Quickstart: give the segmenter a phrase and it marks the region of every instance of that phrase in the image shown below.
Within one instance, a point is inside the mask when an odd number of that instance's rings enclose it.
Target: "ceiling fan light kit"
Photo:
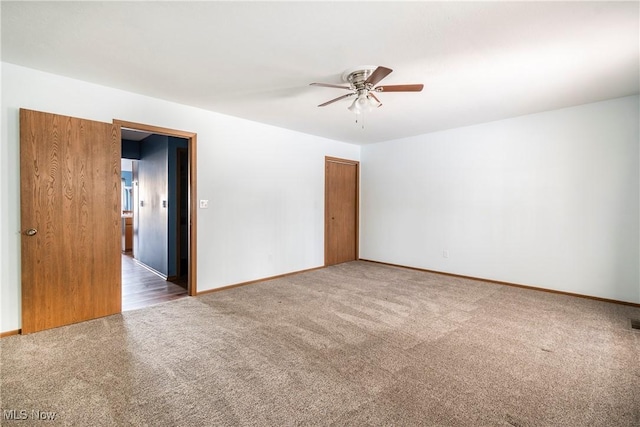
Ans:
[[[319,105],[317,107],[323,107],[343,99],[355,97],[348,109],[358,115],[366,111],[370,111],[383,105],[374,92],[421,92],[424,84],[374,86],[392,72],[391,69],[381,66],[360,66],[345,71],[342,75],[342,80],[350,86],[322,83],[312,83],[309,85],[350,90],[350,93],[333,99]]]

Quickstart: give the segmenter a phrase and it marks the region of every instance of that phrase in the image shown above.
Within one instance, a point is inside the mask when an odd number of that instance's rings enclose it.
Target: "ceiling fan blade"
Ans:
[[[378,92],[421,92],[424,86],[423,84],[409,84],[407,85],[395,85],[379,86],[373,89]]]
[[[378,103],[377,108],[381,107],[382,105],[381,101],[376,97],[374,93],[370,92],[369,91],[369,96],[370,96]]]
[[[339,85],[322,83],[310,83],[310,85],[323,87],[338,88],[344,89],[351,90],[351,87],[347,86],[343,86]]]
[[[350,93],[336,98],[319,105],[318,106],[318,107],[322,107],[330,104],[335,102],[349,97],[354,95],[354,93]]]
[[[374,71],[367,79],[364,83],[372,86],[376,84],[384,78],[394,70],[385,67],[379,66]]]

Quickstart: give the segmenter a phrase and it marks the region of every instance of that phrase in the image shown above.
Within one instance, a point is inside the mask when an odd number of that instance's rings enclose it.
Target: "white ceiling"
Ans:
[[[320,136],[360,144],[398,138],[639,93],[639,2],[290,2],[1,2],[3,61]],[[312,82],[341,83],[342,71],[360,65],[383,65],[394,70],[381,84],[425,83],[422,93],[380,93],[384,105],[364,117],[365,129],[356,124],[347,99],[319,109],[316,105],[346,93],[342,90],[308,86]]]

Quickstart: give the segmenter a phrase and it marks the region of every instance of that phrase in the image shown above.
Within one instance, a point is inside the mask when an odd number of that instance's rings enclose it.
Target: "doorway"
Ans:
[[[143,135],[139,139],[169,139],[168,152],[173,153],[168,159],[171,169],[164,177],[152,179],[164,180],[169,190],[158,195],[141,195],[139,185],[140,173],[147,173],[136,160],[132,166],[132,219],[133,227],[131,252],[124,252],[122,264],[123,296],[123,310],[142,307],[146,299],[151,304],[183,296],[197,294],[196,272],[196,247],[195,194],[196,134],[187,132],[119,120],[114,120],[114,124],[120,125],[124,137],[131,132]],[[138,262],[139,255],[149,251],[149,238],[145,238],[140,228],[140,217],[148,213],[154,205],[166,218],[164,230],[166,238],[163,243],[166,251],[160,266],[153,262]],[[159,233],[147,230],[146,236],[153,236]],[[138,283],[131,286],[126,282],[130,279]],[[134,294],[131,300],[127,301],[128,294]],[[155,141],[150,141],[148,145],[152,146]]]
[[[325,266],[351,261],[358,259],[358,233],[359,203],[359,162],[331,157],[325,157]]]
[[[122,146],[121,174],[122,180],[122,311],[140,308],[186,296],[188,287],[188,187],[188,143],[187,139],[121,128]]]

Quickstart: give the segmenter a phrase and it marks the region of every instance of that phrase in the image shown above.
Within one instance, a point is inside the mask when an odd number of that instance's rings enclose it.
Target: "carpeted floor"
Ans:
[[[24,336],[13,336],[0,340],[2,425],[161,426],[255,425],[260,426],[321,425],[564,426],[640,426],[640,331],[631,329],[629,318],[640,319],[639,308],[444,276],[364,262],[354,262],[193,298],[188,298],[79,324]],[[34,421],[34,411],[56,412],[55,421]],[[23,414],[27,420],[10,421]]]

